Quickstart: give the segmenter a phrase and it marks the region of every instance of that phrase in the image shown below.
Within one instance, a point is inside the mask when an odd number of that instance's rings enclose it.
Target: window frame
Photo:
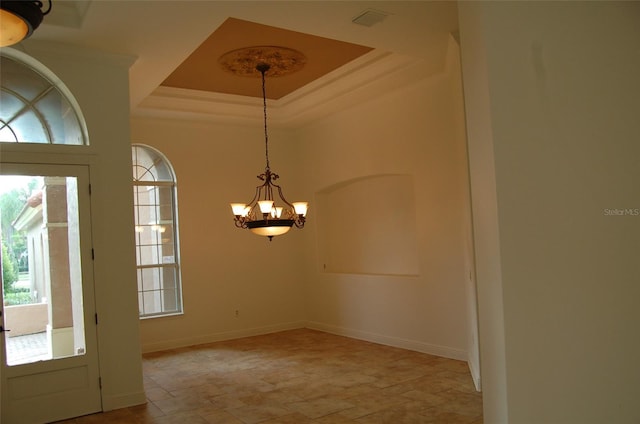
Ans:
[[[86,148],[90,145],[86,123],[80,107],[77,101],[65,84],[51,71],[26,54],[12,48],[3,48],[0,54],[3,60],[8,60],[25,69],[29,74],[39,78],[43,86],[36,96],[31,98],[24,97],[17,88],[17,86],[11,86],[4,83],[0,84],[0,90],[23,104],[8,120],[0,119],[0,129],[9,131],[15,140],[0,140],[0,146],[22,145],[43,146],[68,146],[72,148]],[[80,142],[59,142],[54,128],[60,125],[65,126],[64,113],[59,115],[45,113],[47,109],[41,109],[40,101],[45,99],[51,92],[56,92],[68,107],[67,114],[71,113],[75,119],[73,121]],[[17,136],[22,131],[16,131],[15,121],[24,117],[30,117],[37,120],[47,141],[30,141]]]
[[[139,311],[139,319],[148,319],[180,315],[184,315],[180,254],[177,194],[177,182],[174,170],[170,162],[162,152],[155,148],[141,143],[132,143],[132,160],[133,182],[135,239],[136,259],[136,276]],[[152,187],[155,191],[164,188],[170,188],[171,202],[171,220],[159,219],[162,205],[159,192],[153,195],[155,203],[141,206],[155,206],[154,216],[155,223],[145,223],[139,222],[140,215],[138,209],[140,207],[138,187]],[[145,290],[143,275],[144,270],[152,270],[157,268],[163,276],[167,270],[172,271],[175,291],[175,309],[165,310],[165,300],[163,295],[168,289],[164,288],[164,277],[160,277],[159,288]],[[154,176],[152,169],[161,163],[167,170],[170,175],[171,181],[158,181],[155,177],[151,180],[135,180],[136,168],[142,166],[137,160],[136,149],[141,149],[160,159],[152,164],[151,168],[145,168],[149,170],[148,174]],[[158,239],[163,227],[171,226],[173,262],[165,262],[165,257],[162,253],[163,241]],[[145,299],[145,293],[156,292],[160,297],[160,312],[145,313],[144,303]],[[140,263],[142,246],[155,246],[158,250],[155,263]],[[141,234],[145,228],[158,232],[155,236],[154,243],[146,244],[141,243]]]

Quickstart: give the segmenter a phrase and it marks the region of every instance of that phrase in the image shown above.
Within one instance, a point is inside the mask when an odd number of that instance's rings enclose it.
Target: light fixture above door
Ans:
[[[27,0],[17,1],[0,1],[0,47],[10,46],[19,42],[31,36],[41,23],[44,16],[51,12],[52,0],[48,0],[49,6],[46,11],[42,10],[43,3],[40,1],[31,1]]]

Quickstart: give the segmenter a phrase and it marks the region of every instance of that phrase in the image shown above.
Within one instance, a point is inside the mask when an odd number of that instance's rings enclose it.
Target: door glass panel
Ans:
[[[86,350],[83,309],[77,178],[64,176],[22,176],[0,175],[0,217],[2,246],[3,316],[3,327],[11,331],[1,333],[5,339],[6,361],[9,366],[80,355],[84,355]]]

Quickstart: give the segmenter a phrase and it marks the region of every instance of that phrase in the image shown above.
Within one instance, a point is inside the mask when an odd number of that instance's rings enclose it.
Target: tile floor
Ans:
[[[305,329],[301,329],[144,355],[143,363],[147,404],[59,422],[66,424],[115,423],[194,424],[275,424],[383,423],[396,424],[461,423],[482,424],[482,395],[475,391],[466,363]]]
[[[46,332],[38,333],[13,337],[8,337],[5,339],[7,360],[8,365],[15,365],[45,360],[50,358],[48,351],[47,337]]]

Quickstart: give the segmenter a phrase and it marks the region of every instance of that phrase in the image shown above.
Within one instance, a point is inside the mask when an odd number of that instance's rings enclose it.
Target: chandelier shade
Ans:
[[[284,197],[281,186],[274,182],[280,177],[270,169],[268,145],[267,116],[267,111],[265,81],[265,73],[271,69],[272,65],[256,58],[256,51],[259,51],[260,47],[247,48],[247,53],[256,64],[255,69],[261,74],[264,119],[265,154],[266,164],[265,171],[256,177],[263,182],[256,187],[254,197],[247,203],[230,203],[236,227],[250,230],[254,234],[268,237],[270,241],[275,236],[286,234],[292,227],[303,228],[305,224],[308,207],[308,202],[290,202]],[[281,64],[276,66],[279,75],[286,73],[286,68]],[[240,62],[245,64],[249,61],[240,54]],[[240,75],[247,75],[246,68],[242,66]],[[234,69],[226,60],[224,64],[227,69]],[[274,47],[269,46],[269,51],[273,52]],[[234,51],[233,55],[238,55],[238,51]]]
[[[240,228],[250,229],[253,234],[267,237],[271,240],[275,236],[287,233],[291,227],[304,228],[308,206],[308,202],[289,202],[284,198],[281,187],[273,182],[280,177],[267,168],[264,173],[260,174],[257,178],[265,182],[257,187],[254,197],[249,203],[230,203],[234,217],[235,225]]]
[[[51,10],[51,0],[49,2],[49,6],[47,10],[43,12],[42,9],[43,3],[40,1],[30,1],[26,0],[18,1],[3,1],[0,1],[0,47],[10,46],[19,42],[31,36],[41,23],[44,16],[48,14]]]

